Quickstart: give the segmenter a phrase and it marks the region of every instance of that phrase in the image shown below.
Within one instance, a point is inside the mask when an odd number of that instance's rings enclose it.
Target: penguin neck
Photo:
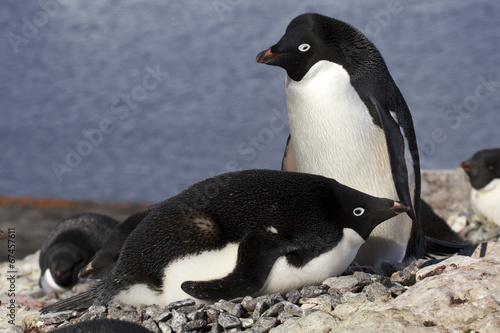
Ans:
[[[393,184],[392,176],[385,138],[383,130],[374,124],[366,106],[354,88],[351,84],[349,75],[343,67],[329,61],[323,60],[315,63],[301,81],[294,81],[287,77],[286,87],[287,105],[290,129],[298,171],[317,174],[332,178],[346,185],[373,195],[397,198],[394,186],[388,186],[393,190],[380,189],[380,183]]]

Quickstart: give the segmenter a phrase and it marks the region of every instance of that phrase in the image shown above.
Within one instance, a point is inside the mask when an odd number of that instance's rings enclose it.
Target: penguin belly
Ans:
[[[229,243],[224,248],[217,250],[205,251],[199,254],[177,259],[164,269],[162,289],[161,292],[156,291],[145,284],[136,284],[121,292],[115,296],[115,300],[123,302],[131,305],[150,304],[157,304],[161,306],[166,306],[172,302],[184,299],[191,298],[200,303],[207,303],[206,301],[194,298],[181,289],[181,284],[185,281],[204,281],[223,278],[233,271],[236,266],[239,243]]]
[[[471,200],[474,208],[478,213],[489,221],[497,225],[500,225],[500,179],[496,178],[498,179],[494,179],[483,188],[479,190],[472,188],[471,193]]]
[[[321,175],[335,179],[343,184],[371,195],[399,200],[392,175],[388,151],[384,131],[374,124],[366,106],[350,82],[349,75],[341,65],[324,60],[315,63],[301,81],[294,81],[287,77],[286,90],[290,130],[296,161],[297,171]],[[360,265],[368,264],[378,266],[385,260],[401,261],[404,257],[412,226],[412,219],[406,214],[401,214],[376,227],[366,242],[361,246],[355,259]],[[410,181],[410,192],[414,194],[414,181]]]

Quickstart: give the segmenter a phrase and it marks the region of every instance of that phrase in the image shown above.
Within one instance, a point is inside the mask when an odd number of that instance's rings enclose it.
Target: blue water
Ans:
[[[65,0],[25,1],[3,0],[0,9],[0,111],[0,195],[52,197],[117,201],[124,200],[151,202],[162,200],[213,174],[240,168],[279,168],[288,130],[285,125],[284,70],[255,63],[255,55],[278,41],[291,19],[302,12],[318,12],[350,22],[368,35],[381,51],[412,112],[420,145],[423,168],[452,168],[481,148],[500,147],[500,65],[500,1],[488,1],[409,1],[347,1],[275,1],[215,0],[208,1],[112,0],[87,1]]]

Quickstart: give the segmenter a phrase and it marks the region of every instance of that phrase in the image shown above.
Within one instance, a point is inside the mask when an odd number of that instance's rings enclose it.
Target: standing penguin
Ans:
[[[80,309],[90,306],[95,298],[105,305],[113,300],[135,305],[148,304],[168,305],[172,301],[192,297],[200,301],[213,301],[241,296],[280,292],[322,282],[327,277],[341,274],[349,265],[355,256],[359,247],[368,237],[373,228],[397,214],[406,212],[410,208],[392,200],[374,197],[345,186],[332,179],[309,174],[262,170],[248,170],[220,175],[195,184],[178,195],[153,206],[147,215],[128,236],[113,271],[88,291],[44,308],[42,312]]]
[[[265,64],[279,66],[287,70],[286,93],[291,139],[284,162],[290,164],[300,172],[324,175],[356,189],[372,195],[397,199],[411,207],[407,214],[402,214],[377,227],[365,244],[361,247],[355,260],[359,263],[379,266],[383,260],[411,260],[422,255],[425,248],[425,240],[420,222],[420,171],[417,144],[410,111],[401,93],[393,80],[379,51],[359,30],[344,22],[318,14],[304,14],[295,18],[288,26],[285,34],[278,43],[258,55],[256,61]]]
[[[81,268],[87,264],[95,253],[101,248],[114,227],[119,223],[110,217],[104,215],[92,213],[83,213],[65,219],[57,223],[55,227],[51,230],[45,239],[40,251],[39,262],[41,272],[40,285],[47,293],[52,292],[60,293],[66,291],[78,282],[78,274]]]
[[[478,151],[468,160],[460,164],[468,176],[472,186],[471,195],[471,201],[474,208],[477,212],[491,222],[500,225],[500,148],[498,149],[491,149]]]

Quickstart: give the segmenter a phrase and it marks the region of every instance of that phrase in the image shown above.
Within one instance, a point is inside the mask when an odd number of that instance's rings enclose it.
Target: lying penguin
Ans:
[[[418,149],[411,114],[381,55],[373,43],[359,30],[344,22],[318,14],[302,14],[292,20],[281,39],[275,44],[257,55],[256,62],[283,68],[287,74],[285,87],[290,133],[282,168],[286,170],[316,174],[336,179],[346,185],[374,196],[398,199],[410,208],[407,214],[402,214],[377,227],[357,254],[356,261],[361,264],[379,266],[384,260],[411,261],[424,255],[429,240],[423,234],[421,222],[420,173]],[[450,247],[439,241],[431,244],[443,251],[452,253],[461,248]],[[444,221],[441,230],[452,232]],[[457,236],[446,240],[461,240]]]
[[[220,175],[195,184],[176,196],[150,207],[146,216],[128,236],[123,246],[117,263],[109,275],[99,281],[88,291],[44,308],[41,312],[47,312],[87,308],[96,299],[105,305],[111,301],[120,301],[131,305],[146,304],[167,305],[173,301],[190,297],[202,302],[211,302],[221,299],[231,299],[239,296],[281,292],[321,282],[328,277],[341,274],[353,260],[358,250],[373,229],[387,219],[408,211],[409,207],[393,200],[374,197],[345,186],[332,179],[309,174],[264,170],[249,170]]]
[[[67,218],[57,223],[45,239],[40,250],[39,263],[41,271],[40,285],[44,291],[48,293],[52,292],[59,293],[65,292],[78,282],[78,274],[81,268],[89,262],[93,256],[103,245],[111,231],[119,222],[105,215],[90,213],[84,213]]]
[[[472,187],[471,194],[471,201],[475,211],[485,218],[490,222],[500,225],[500,148],[498,149],[490,149],[477,152],[468,160],[460,164],[468,176]]]

